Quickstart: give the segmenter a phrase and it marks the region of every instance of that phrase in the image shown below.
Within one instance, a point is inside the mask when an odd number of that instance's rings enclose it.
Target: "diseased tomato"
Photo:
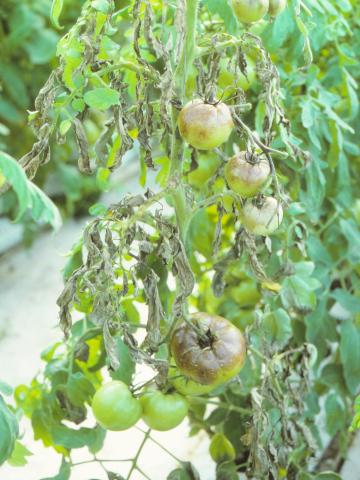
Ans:
[[[204,385],[211,385],[215,386],[224,383],[237,374],[244,364],[246,355],[246,347],[245,340],[241,332],[225,318],[215,315],[200,312],[193,314],[190,321],[205,334],[201,337],[187,322],[183,322],[175,330],[171,340],[171,351],[177,366],[184,375],[194,381]]]
[[[169,380],[172,385],[177,391],[183,395],[188,396],[194,396],[205,395],[217,388],[217,385],[204,385],[194,381],[180,373],[176,366],[170,365]]]
[[[286,7],[287,3],[287,0],[269,0],[269,14],[272,16],[276,16],[280,14]]]
[[[240,88],[245,91],[248,91],[251,86],[252,86],[256,79],[256,74],[255,63],[250,57],[246,56],[246,61],[247,65],[246,70],[246,77],[241,71],[236,75],[228,70],[228,60],[224,58],[220,60],[220,73],[218,79],[218,84],[221,89],[225,91],[225,98],[233,95],[235,91],[235,88]]]
[[[92,409],[95,417],[100,425],[109,430],[119,431],[128,429],[137,423],[141,416],[142,410],[139,400],[135,399],[126,384],[120,381],[113,381],[103,385],[95,394],[92,403]]]
[[[232,0],[233,10],[239,21],[246,23],[251,23],[256,22],[260,20],[265,16],[268,11],[269,7],[269,0]]]
[[[205,103],[198,99],[187,104],[180,112],[178,122],[179,130],[182,137],[192,146],[201,150],[207,150],[215,148],[228,140],[233,128],[233,121],[229,107],[225,104],[220,102],[215,104]]]
[[[231,189],[242,197],[251,197],[257,194],[268,178],[270,174],[270,167],[268,161],[264,158],[251,155],[249,152],[240,152],[229,160],[226,165],[224,171],[226,181]]]
[[[265,236],[274,232],[281,224],[283,217],[283,210],[281,205],[274,197],[263,197],[259,200],[253,201],[248,200],[243,208],[241,212],[241,218],[244,226],[252,233]]]
[[[186,398],[178,393],[171,393],[165,394],[157,390],[147,390],[140,398],[143,411],[142,417],[145,423],[152,429],[160,431],[166,431],[175,428],[183,421],[187,414],[189,406]]]

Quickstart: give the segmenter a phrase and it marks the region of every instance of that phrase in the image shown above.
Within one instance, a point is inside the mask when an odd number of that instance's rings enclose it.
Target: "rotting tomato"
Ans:
[[[287,0],[269,0],[269,14],[274,17],[278,15],[286,8],[287,4]]]
[[[174,393],[163,393],[158,390],[148,390],[139,398],[143,409],[142,418],[147,425],[154,430],[163,431],[171,430],[179,425],[187,415],[189,406],[185,397],[176,392]]]
[[[178,122],[179,130],[182,137],[192,146],[201,150],[209,150],[219,146],[228,140],[234,126],[230,109],[226,104],[221,102],[215,103],[206,103],[198,99],[190,102],[180,111]]]
[[[257,194],[268,178],[270,174],[270,167],[268,161],[264,158],[253,155],[249,152],[240,152],[231,158],[227,163],[224,171],[226,180],[231,190],[243,197],[251,197]]]
[[[116,431],[125,430],[135,425],[140,418],[142,413],[142,409],[139,400],[135,399],[126,384],[120,381],[113,381],[103,385],[95,394],[92,403],[92,409],[95,417],[100,425],[107,429]]]
[[[272,197],[262,197],[253,201],[248,200],[245,204],[241,212],[241,218],[244,226],[253,234],[267,236],[277,230],[281,223],[283,218],[283,210],[279,201]]]
[[[246,23],[251,23],[256,22],[260,20],[265,16],[268,11],[269,7],[269,0],[232,0],[233,10],[239,21]]]
[[[186,322],[181,323],[175,330],[172,336],[170,348],[177,366],[184,375],[194,381],[204,385],[211,385],[216,386],[224,383],[236,375],[241,369],[246,359],[246,344],[243,334],[230,322],[223,317],[201,312],[192,315],[190,321],[194,326]]]

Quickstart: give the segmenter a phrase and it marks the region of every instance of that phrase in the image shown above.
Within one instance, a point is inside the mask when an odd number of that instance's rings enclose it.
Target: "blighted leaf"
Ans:
[[[120,380],[129,385],[131,384],[132,377],[135,372],[135,364],[128,347],[124,344],[123,340],[118,336],[115,341],[117,346],[118,353],[118,357],[120,361],[120,365],[117,369],[110,372],[111,377],[115,380]]]
[[[272,341],[276,343],[282,348],[289,340],[292,336],[292,331],[291,320],[287,312],[283,309],[279,308],[273,312],[266,314],[263,319],[263,324],[264,330],[269,336]]]

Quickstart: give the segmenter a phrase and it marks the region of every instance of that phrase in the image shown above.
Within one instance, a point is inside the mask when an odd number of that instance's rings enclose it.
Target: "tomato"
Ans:
[[[233,128],[233,121],[229,107],[225,104],[220,102],[215,104],[205,103],[200,100],[195,100],[187,104],[180,112],[178,122],[179,130],[182,137],[192,146],[201,150],[209,150],[217,147],[228,140]]]
[[[269,14],[272,16],[276,16],[278,15],[286,8],[287,4],[287,0],[269,0]]]
[[[239,21],[246,23],[251,23],[256,22],[262,19],[268,11],[269,7],[269,0],[232,0],[233,10]]]
[[[220,73],[218,79],[218,84],[221,89],[225,90],[225,97],[231,96],[235,93],[235,88],[240,88],[245,91],[249,90],[249,89],[256,80],[256,70],[254,61],[250,57],[246,56],[246,61],[247,65],[246,70],[246,77],[239,69],[239,73],[236,74],[228,70],[228,60],[224,58],[220,60]]]
[[[165,394],[157,390],[147,390],[140,398],[143,411],[142,418],[147,425],[154,430],[165,431],[175,428],[184,420],[188,412],[188,402],[185,397],[177,393],[171,393]]]
[[[198,164],[197,168],[187,174],[188,183],[192,186],[201,189],[203,189],[208,180],[214,175],[216,171],[220,164],[220,158],[213,152],[208,152],[204,153],[200,153],[198,156]]]
[[[252,233],[265,236],[274,232],[281,224],[283,217],[283,210],[281,205],[274,197],[263,197],[260,201],[260,203],[254,203],[248,199],[241,213],[241,218],[244,226]]]
[[[116,431],[125,430],[135,425],[140,418],[142,413],[142,409],[139,400],[135,399],[126,384],[120,381],[113,381],[104,385],[95,393],[92,404],[93,414],[100,425],[107,429]]]
[[[179,325],[175,330],[171,340],[170,348],[177,366],[184,375],[194,381],[204,385],[211,385],[216,386],[226,382],[240,371],[245,361],[246,353],[246,347],[245,340],[242,334],[231,322],[220,316],[200,312],[192,315],[191,320],[197,328],[203,331],[205,337],[201,337],[186,321]]]
[[[243,197],[251,197],[257,194],[268,178],[270,174],[270,167],[268,162],[266,159],[253,156],[248,152],[240,152],[229,160],[226,165],[224,170],[225,178],[231,190]]]
[[[214,385],[204,385],[194,381],[186,377],[180,373],[176,366],[170,365],[169,380],[172,385],[177,391],[183,395],[190,396],[195,396],[204,395],[209,393],[214,390],[218,386]]]

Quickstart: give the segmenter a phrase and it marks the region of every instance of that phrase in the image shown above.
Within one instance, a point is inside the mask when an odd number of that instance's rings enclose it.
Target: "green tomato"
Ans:
[[[179,425],[187,415],[189,406],[186,398],[178,393],[173,393],[165,394],[156,390],[147,390],[140,398],[143,411],[142,418],[147,425],[154,430],[163,431],[171,430]]]
[[[139,400],[135,399],[126,384],[120,381],[113,381],[104,385],[95,393],[92,404],[93,414],[100,425],[109,430],[118,431],[125,430],[135,425],[140,418],[142,413],[142,409]]]
[[[170,348],[176,364],[181,373],[192,380],[204,385],[219,386],[238,374],[244,364],[246,356],[246,344],[242,333],[230,322],[221,316],[200,312],[192,315],[191,320],[194,324],[194,328],[187,322],[182,322],[175,330],[171,339]],[[199,331],[203,331],[203,335],[199,335]]]
[[[283,218],[283,210],[281,205],[274,197],[264,197],[259,204],[254,203],[249,200],[246,202],[241,212],[241,219],[247,230],[256,235],[267,236],[277,230],[281,223]]]
[[[240,22],[247,23],[251,23],[256,22],[260,20],[265,16],[268,11],[269,7],[269,0],[232,0],[233,9],[235,14]]]
[[[248,152],[240,152],[231,158],[227,163],[224,170],[225,178],[231,190],[243,197],[251,197],[257,194],[265,183],[270,174],[270,167],[268,161],[265,159],[251,157]]]
[[[176,366],[171,366],[169,380],[173,386],[177,391],[183,395],[188,396],[196,396],[205,395],[209,393],[215,389],[218,385],[204,385],[194,381],[186,377],[180,373]]]
[[[237,76],[232,72],[228,71],[228,60],[224,58],[221,59],[220,64],[220,73],[218,79],[218,85],[222,90],[226,89],[225,94],[225,98],[234,94],[235,88],[240,88],[247,92],[254,83],[256,79],[256,66],[254,61],[250,57],[246,56],[246,61],[247,65],[246,70],[246,77],[240,70]]]
[[[279,15],[286,7],[287,3],[287,0],[269,0],[269,14],[274,17],[275,16]]]
[[[231,113],[229,107],[225,104],[221,102],[214,104],[205,103],[199,99],[194,101],[189,102],[180,112],[178,120],[179,131],[184,140],[188,142],[192,147],[202,150],[209,150],[219,146],[228,140],[234,126]]]
[[[220,164],[220,158],[215,153],[211,152],[204,153],[200,153],[198,156],[198,165],[196,169],[192,171],[187,174],[188,183],[192,186],[201,189],[203,189],[208,180],[214,175],[216,171]]]

